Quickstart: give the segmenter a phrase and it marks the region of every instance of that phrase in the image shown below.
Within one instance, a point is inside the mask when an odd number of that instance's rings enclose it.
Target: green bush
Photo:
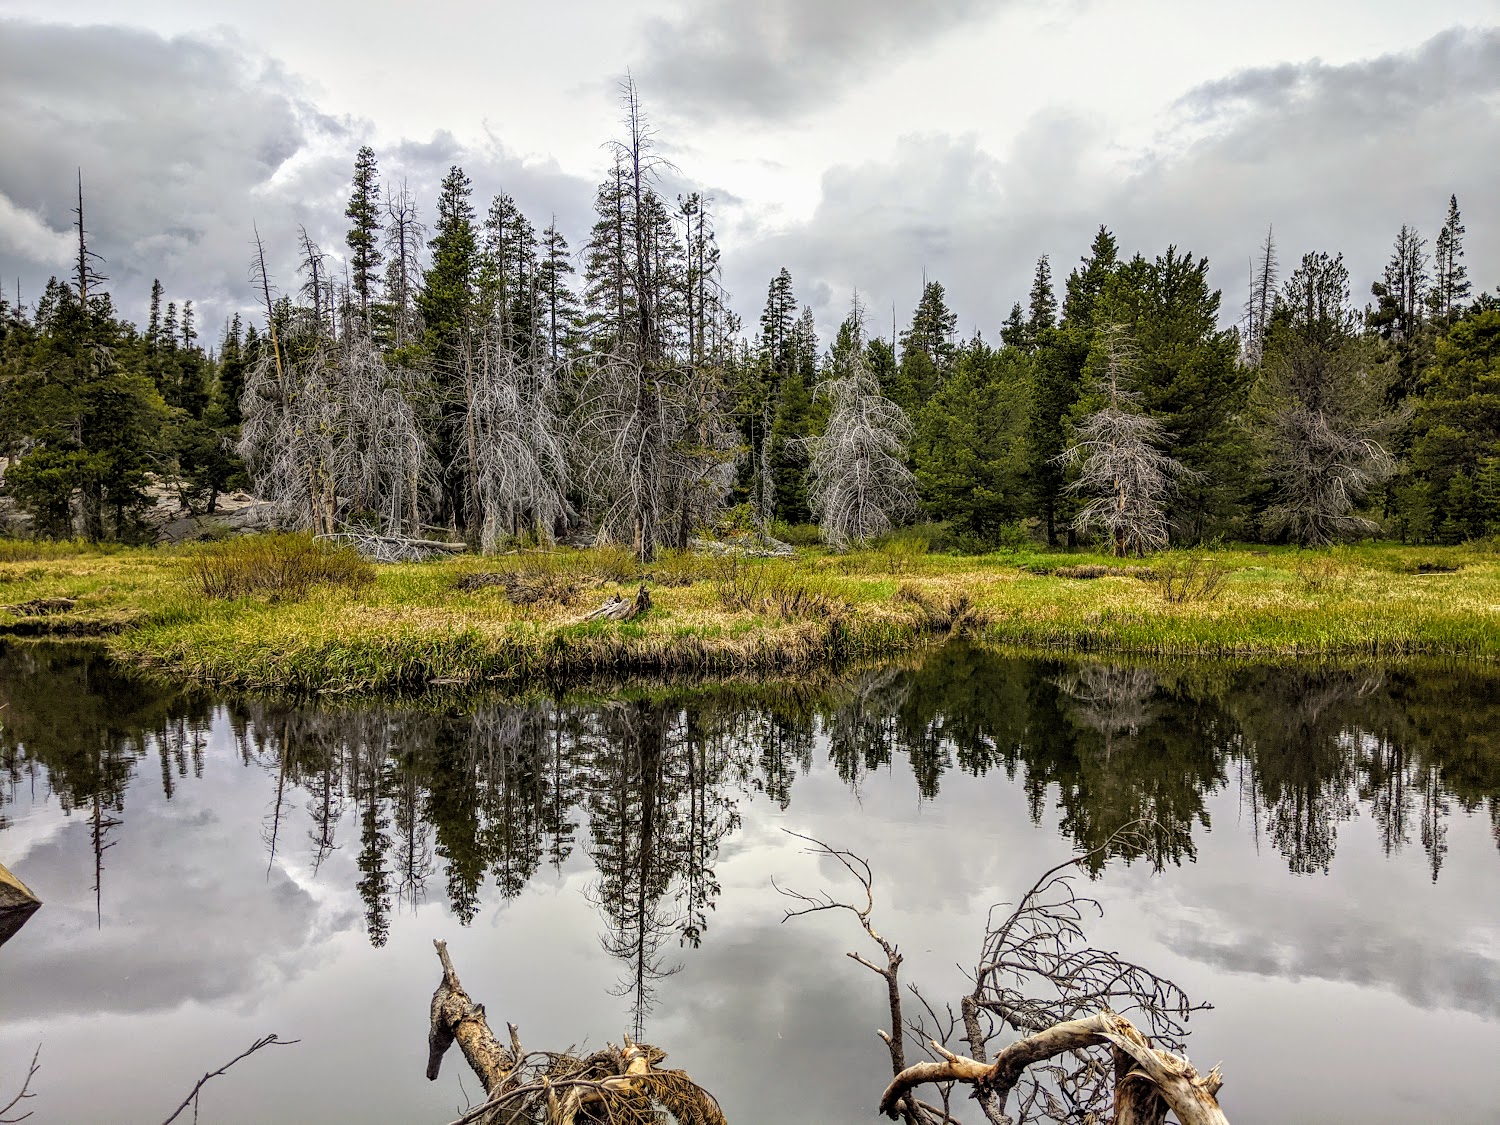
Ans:
[[[373,581],[375,569],[352,548],[321,541],[305,533],[272,533],[221,541],[197,548],[188,555],[186,565],[190,582],[206,597],[231,599],[249,596],[264,596],[274,601],[301,600],[317,586],[359,587]]]

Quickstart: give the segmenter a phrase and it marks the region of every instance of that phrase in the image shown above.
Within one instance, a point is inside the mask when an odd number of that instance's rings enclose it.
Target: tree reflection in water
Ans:
[[[1162,827],[1151,839],[1125,838],[1098,854],[1173,864],[1193,855],[1193,832],[1208,827],[1207,798],[1236,784],[1248,823],[1301,875],[1329,871],[1343,824],[1366,809],[1388,853],[1420,845],[1438,879],[1454,814],[1487,811],[1500,847],[1500,697],[1483,670],[1421,665],[1380,670],[1338,664],[1248,665],[1018,658],[957,642],[907,661],[818,683],[637,688],[628,693],[335,705],[216,700],[131,676],[79,645],[0,647],[0,830],[9,804],[23,786],[87,821],[94,849],[98,924],[108,921],[107,851],[128,814],[127,793],[153,757],[165,799],[204,771],[208,730],[216,720],[232,731],[241,764],[268,774],[263,834],[269,865],[291,849],[316,872],[335,849],[354,848],[369,940],[384,943],[392,909],[416,909],[440,880],[451,911],[467,925],[485,903],[514,899],[546,864],[556,872],[584,857],[594,870],[587,894],[601,916],[603,946],[622,963],[620,989],[632,1001],[638,1033],[649,1009],[653,983],[705,938],[720,890],[714,869],[723,845],[740,827],[742,802],[759,794],[786,809],[798,778],[823,760],[852,788],[905,757],[921,800],[939,800],[945,773],[1002,770],[1024,787],[1032,817],[1055,816],[1081,852],[1101,847],[1125,824],[1146,819]]]

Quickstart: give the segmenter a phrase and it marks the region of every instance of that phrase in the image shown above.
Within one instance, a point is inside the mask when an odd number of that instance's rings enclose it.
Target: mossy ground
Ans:
[[[899,539],[881,549],[839,554],[804,548],[794,560],[751,560],[730,571],[722,562],[677,554],[640,569],[620,550],[566,551],[378,566],[373,583],[357,588],[318,588],[302,600],[210,599],[195,590],[184,550],[100,550],[81,545],[0,544],[0,607],[72,598],[72,609],[39,615],[0,608],[0,634],[105,634],[119,659],[203,683],[238,688],[343,691],[638,672],[781,672],[903,651],[956,625],[990,643],[1030,648],[1221,656],[1440,654],[1485,659],[1500,657],[1500,553],[1488,544],[1444,549],[1365,545],[1314,552],[1283,548],[1231,548],[1165,553],[1140,562],[1155,578],[1116,574],[1084,580],[1051,573],[1059,568],[1115,565],[1114,559],[1090,554],[1017,549],[979,556],[934,555]],[[572,604],[515,605],[498,586],[463,591],[457,584],[465,574],[507,568],[567,576]],[[629,595],[644,579],[654,603],[647,616],[626,625],[581,621],[586,612],[613,594]],[[1161,575],[1182,572],[1196,559],[1201,573],[1223,572],[1218,591],[1208,596],[1170,601]]]

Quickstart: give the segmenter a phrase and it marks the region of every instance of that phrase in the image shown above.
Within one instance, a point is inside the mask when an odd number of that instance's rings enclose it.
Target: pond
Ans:
[[[40,1043],[32,1122],[161,1122],[199,1077],[268,1032],[301,1042],[251,1057],[204,1088],[201,1120],[218,1123],[355,1120],[443,1125],[481,1092],[455,1052],[434,1084],[424,1080],[428,1002],[439,975],[432,939],[445,938],[464,983],[498,1028],[515,1021],[527,1047],[598,1046],[637,1030],[720,1097],[731,1122],[871,1122],[888,1072],[882,982],[844,954],[874,952],[847,914],[782,920],[788,902],[772,884],[847,895],[856,888],[789,831],[819,838],[867,857],[875,874],[875,925],[906,953],[903,975],[937,1000],[957,1002],[992,903],[1016,899],[1044,869],[1144,816],[1154,828],[1095,854],[1082,888],[1103,905],[1089,938],[1169,977],[1213,1009],[1194,1015],[1188,1049],[1200,1069],[1224,1062],[1224,1106],[1232,1121],[1495,1122],[1500,1111],[1500,678],[1482,667],[1186,664],[1021,658],[956,642],[892,665],[791,684],[660,685],[489,698],[292,702],[223,698],[141,680],[82,645],[0,647],[0,857],[45,903],[0,950],[0,1105],[11,1095]]]

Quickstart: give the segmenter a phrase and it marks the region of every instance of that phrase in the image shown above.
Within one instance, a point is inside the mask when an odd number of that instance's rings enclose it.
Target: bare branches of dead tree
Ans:
[[[572,511],[567,499],[572,451],[568,425],[560,410],[556,372],[538,347],[528,359],[509,350],[498,323],[480,344],[479,353],[464,375],[464,432],[470,466],[471,509],[480,514],[480,549],[492,552],[503,539],[531,531],[539,541],[551,543],[555,526]]]
[[[1287,332],[1266,358],[1260,392],[1269,405],[1267,474],[1276,486],[1276,500],[1267,514],[1269,528],[1307,546],[1322,546],[1376,529],[1376,524],[1355,512],[1371,490],[1388,479],[1397,467],[1384,442],[1400,418],[1383,409],[1384,386],[1371,372],[1362,342],[1350,339],[1325,342]]]
[[[814,854],[837,861],[860,885],[854,901],[778,889],[799,904],[786,912],[786,919],[829,910],[851,912],[883,955],[884,966],[852,951],[848,956],[885,979],[892,1030],[879,1033],[890,1055],[893,1076],[880,1101],[880,1112],[913,1125],[940,1125],[953,1120],[952,1097],[963,1086],[992,1125],[1045,1121],[1112,1121],[1119,1125],[1161,1122],[1170,1109],[1184,1125],[1217,1125],[1226,1121],[1215,1099],[1222,1082],[1217,1068],[1203,1077],[1180,1054],[1190,1013],[1199,1009],[1176,984],[1111,952],[1088,946],[1082,922],[1099,903],[1078,894],[1073,884],[1079,868],[1099,851],[1075,857],[1044,872],[1006,916],[991,910],[969,993],[941,1015],[913,984],[906,989],[922,1010],[913,1018],[904,1009],[899,974],[903,959],[895,944],[873,928],[874,883],[867,860],[803,835]],[[931,1061],[909,1062],[905,1051],[911,1042],[920,1043]],[[934,1086],[940,1105],[920,1100],[916,1091]],[[994,1050],[995,1039],[1008,1031],[1021,1037]],[[969,1055],[959,1055],[950,1045],[956,1038],[968,1043]],[[1122,842],[1119,833],[1100,848],[1107,850]],[[1148,826],[1135,824],[1121,833],[1141,832]]]
[[[3,1106],[0,1106],[0,1125],[13,1125],[30,1117],[34,1111],[29,1110],[16,1116],[9,1115],[24,1102],[37,1096],[30,1091],[31,1082],[40,1069],[39,1063],[40,1043],[35,1050],[26,1075],[21,1087],[17,1094]]]
[[[612,1045],[584,1057],[565,1052],[525,1051],[516,1025],[507,1024],[507,1041],[502,1043],[489,1026],[484,1008],[468,996],[455,972],[444,941],[434,941],[443,974],[431,1002],[427,1078],[436,1080],[445,1054],[456,1042],[467,1063],[479,1078],[487,1096],[483,1103],[458,1118],[452,1125],[472,1125],[479,1122],[539,1122],[545,1125],[582,1125],[589,1122],[608,1122],[620,1125],[724,1125],[725,1118],[715,1098],[682,1071],[658,1067],[666,1053],[653,1046],[625,1039],[621,1047]]]
[[[1135,354],[1121,326],[1104,330],[1105,368],[1099,383],[1105,404],[1079,424],[1073,444],[1061,455],[1060,461],[1079,467],[1078,475],[1067,488],[1090,498],[1073,522],[1079,531],[1102,530],[1110,537],[1116,557],[1164,548],[1170,538],[1166,502],[1187,473],[1182,465],[1161,450],[1169,439],[1158,420],[1144,413],[1128,383]]]
[[[885,397],[864,355],[862,313],[857,304],[848,322],[854,329],[853,345],[835,355],[833,371],[818,385],[816,394],[829,400],[829,418],[823,435],[809,440],[808,491],[810,503],[826,542],[838,549],[865,542],[890,530],[895,521],[915,509],[916,481],[905,462],[905,444],[912,432],[911,421],[899,406]]]
[[[290,1046],[301,1040],[282,1040],[275,1033],[256,1040],[245,1050],[214,1071],[206,1073],[195,1085],[182,1102],[164,1121],[161,1125],[171,1125],[189,1106],[193,1107],[196,1121],[198,1102],[202,1089],[207,1082],[214,1078],[222,1075],[239,1062],[264,1048],[274,1046]]]

